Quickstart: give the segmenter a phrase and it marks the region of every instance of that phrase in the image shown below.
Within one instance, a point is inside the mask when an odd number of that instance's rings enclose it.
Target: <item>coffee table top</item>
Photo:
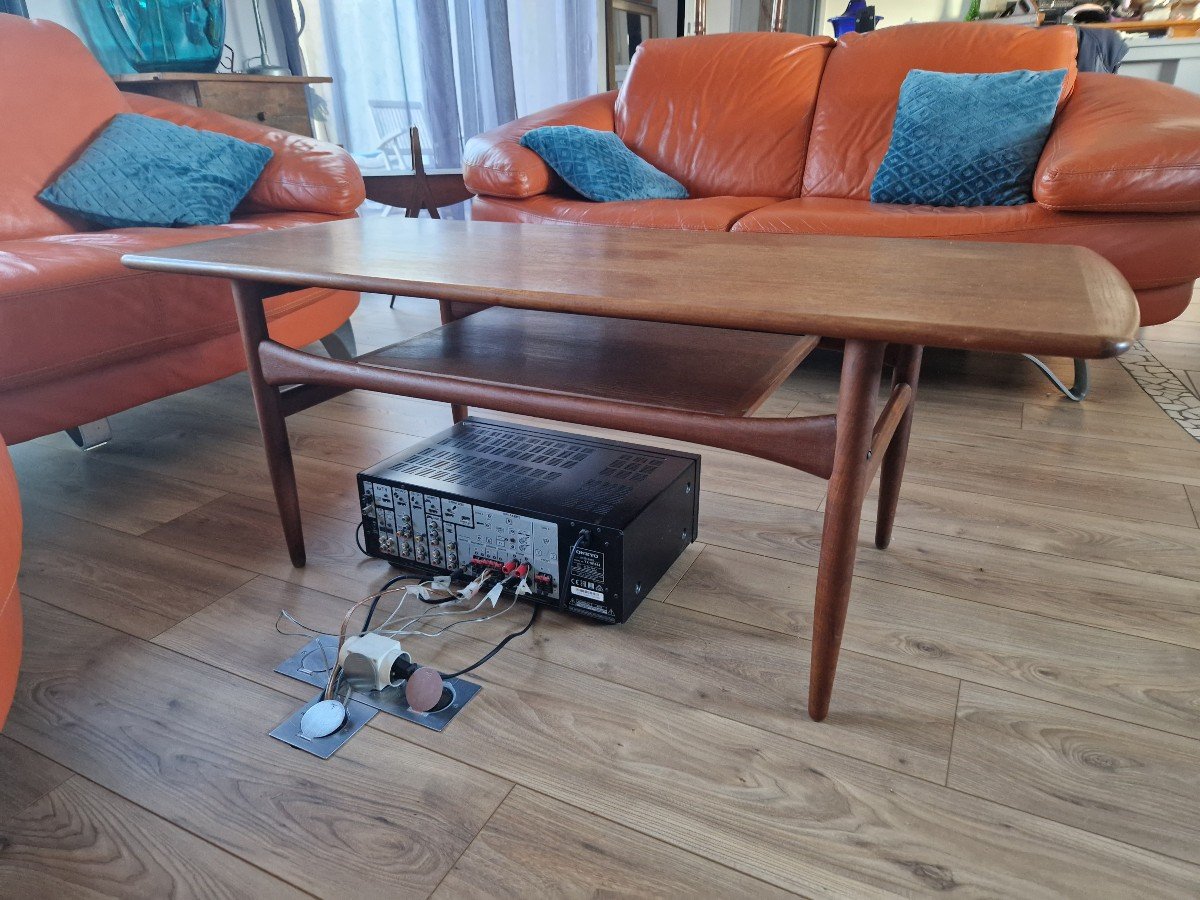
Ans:
[[[140,269],[491,304],[521,308],[787,334],[884,341],[940,347],[1095,358],[1117,355],[1129,347],[1140,321],[1133,291],[1110,263],[1089,249],[1063,246],[883,238],[715,233],[557,225],[539,225],[378,217],[317,224],[126,255],[124,264]]]

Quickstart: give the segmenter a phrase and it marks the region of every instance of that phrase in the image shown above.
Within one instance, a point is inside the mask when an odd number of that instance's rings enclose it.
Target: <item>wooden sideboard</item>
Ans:
[[[233,116],[306,136],[313,136],[305,87],[310,84],[331,83],[331,77],[245,75],[240,74],[174,72],[116,75],[114,80],[122,91],[144,94],[189,105],[211,109]]]

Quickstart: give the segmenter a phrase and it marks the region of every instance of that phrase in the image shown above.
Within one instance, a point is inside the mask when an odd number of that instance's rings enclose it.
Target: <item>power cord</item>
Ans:
[[[365,618],[361,631],[362,634],[366,634],[370,630],[370,625],[382,595],[398,583],[405,580],[415,580],[420,581],[419,577],[410,575],[401,575],[388,580],[373,598]]]
[[[565,584],[561,586],[570,594],[571,580],[575,560],[578,549],[582,546],[585,541],[590,541],[591,533],[589,529],[583,528],[579,533],[568,554],[565,572]]]
[[[530,617],[524,628],[507,635],[485,655],[471,665],[452,673],[441,673],[444,681],[464,675],[480,667],[494,657],[511,641],[529,632],[539,617],[542,606],[535,602]],[[591,538],[591,531],[585,528],[580,531],[568,554],[565,571],[566,587],[568,591],[572,572],[577,551]]]
[[[541,605],[535,603],[528,622],[522,629],[512,632],[504,637],[501,641],[486,654],[471,665],[452,673],[441,673],[443,680],[449,680],[464,675],[477,669],[495,656],[511,641],[527,633],[537,621],[541,611]]]

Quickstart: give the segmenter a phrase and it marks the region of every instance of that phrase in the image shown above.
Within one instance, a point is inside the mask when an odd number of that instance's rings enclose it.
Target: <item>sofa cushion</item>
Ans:
[[[182,229],[127,229],[0,242],[0,392],[100,366],[237,330],[229,283],[224,280],[135,271],[120,264],[122,254],[331,219],[318,214],[277,213],[249,216],[228,225]],[[267,310],[296,301],[294,293],[268,300]]]
[[[1091,248],[1112,262],[1135,289],[1150,289],[1180,284],[1200,277],[1200,258],[1192,249],[1200,243],[1200,217],[1165,214],[1087,214],[1054,212],[1036,204],[1002,207],[943,207],[876,204],[868,201],[813,197],[786,201],[751,212],[737,222],[732,230],[750,232],[926,238],[1065,244]]]
[[[562,223],[642,228],[660,228],[705,231],[726,231],[741,217],[753,210],[777,202],[777,198],[763,197],[717,197],[681,200],[666,200],[600,203],[548,194],[523,199],[477,197],[472,203],[472,217],[479,220],[536,223]]]
[[[590,201],[607,202],[687,198],[687,192],[679,182],[649,164],[624,145],[615,133],[571,125],[539,127],[528,132],[519,140],[522,146],[533,150],[574,190]]]
[[[1075,81],[1077,40],[1071,27],[1034,28],[955,22],[939,22],[892,27],[869,33],[845,35],[830,54],[817,101],[804,176],[803,195],[868,200],[870,186],[887,150],[902,83],[913,68],[942,72],[983,73],[1020,69],[1041,70],[1066,69],[1059,105],[1068,97]]]
[[[115,84],[75,35],[52,22],[27,20],[18,16],[0,15],[0,115],[6,131],[0,155],[0,241],[74,231],[76,225],[35,198],[73,160],[117,113],[125,111],[125,103]]]
[[[148,116],[127,113],[117,115],[72,164],[38,196],[43,202],[104,228],[143,227],[169,227],[226,224],[273,154],[269,148],[213,132],[203,131]]]
[[[638,155],[682,182],[692,197],[741,196],[798,196],[814,106],[831,39],[790,34],[746,33],[644,41],[638,48],[615,106],[617,135]]]
[[[1015,205],[1032,202],[1032,178],[1052,124],[1065,70],[1038,72],[1023,70],[1002,73],[957,74],[912,70],[903,83],[889,147],[872,183],[870,198],[873,202],[951,206]]]

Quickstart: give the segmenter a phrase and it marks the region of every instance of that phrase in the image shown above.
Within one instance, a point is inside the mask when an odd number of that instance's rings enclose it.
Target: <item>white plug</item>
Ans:
[[[338,660],[345,678],[356,690],[377,691],[393,685],[391,674],[393,666],[398,659],[407,657],[398,641],[392,638],[373,633],[346,638]]]

